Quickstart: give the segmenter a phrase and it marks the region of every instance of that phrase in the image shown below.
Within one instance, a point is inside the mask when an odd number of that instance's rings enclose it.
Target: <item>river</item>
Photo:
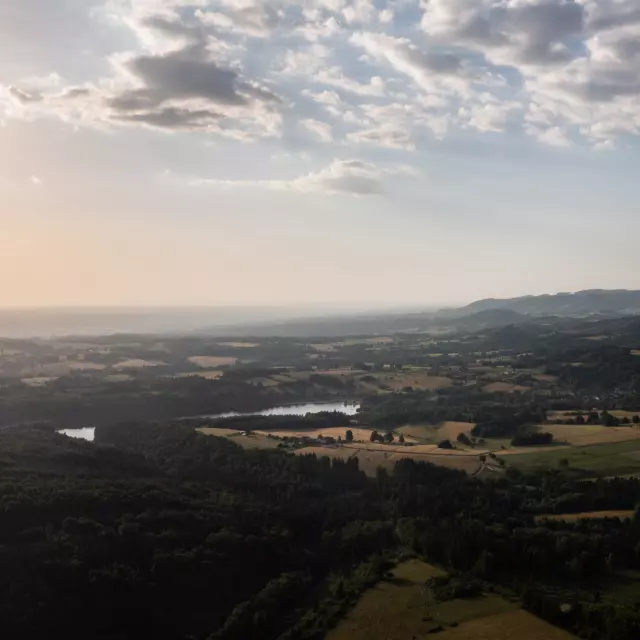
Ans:
[[[350,415],[355,415],[360,407],[360,404],[354,401],[348,402],[328,402],[310,403],[287,405],[280,405],[257,412],[243,413],[232,412],[205,416],[199,416],[205,418],[222,418],[244,416],[252,416],[305,415],[309,413],[329,412],[338,411]],[[85,427],[76,429],[66,429],[58,432],[73,438],[83,439],[89,441],[94,441],[95,435],[95,427]]]

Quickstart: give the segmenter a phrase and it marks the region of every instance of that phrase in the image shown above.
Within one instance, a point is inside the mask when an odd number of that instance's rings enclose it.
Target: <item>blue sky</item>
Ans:
[[[135,304],[343,304],[452,304],[478,298],[594,288],[640,288],[634,261],[638,231],[638,138],[640,119],[640,11],[633,0],[59,0],[9,0],[0,6],[0,279],[4,305]]]

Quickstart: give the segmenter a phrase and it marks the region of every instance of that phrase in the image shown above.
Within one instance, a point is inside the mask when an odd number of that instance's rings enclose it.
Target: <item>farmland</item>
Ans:
[[[136,636],[258,640],[273,638],[406,638],[567,639],[573,636],[634,640],[639,637],[640,541],[635,511],[640,495],[640,359],[640,323],[626,319],[524,319],[513,326],[461,325],[425,331],[403,330],[356,335],[314,334],[267,338],[248,335],[121,336],[0,342],[0,500],[4,516],[0,606],[7,637],[41,637],[62,629],[70,640],[91,628],[119,638],[131,601],[144,628]],[[55,431],[95,424],[93,443],[75,442]],[[108,616],[100,603],[110,594]]]
[[[545,520],[570,522],[577,522],[581,520],[585,520],[611,518],[629,519],[633,518],[635,511],[631,510],[608,510],[606,511],[596,511],[560,514],[544,514],[536,517],[536,521],[540,523]]]
[[[444,575],[441,570],[418,560],[410,560],[399,565],[391,572],[391,576],[365,592],[355,606],[327,636],[327,640],[369,640],[373,638],[384,638],[388,640],[404,640],[408,638],[421,638],[436,631],[441,638],[461,639],[496,638],[500,640],[511,640],[515,636],[535,640],[569,640],[572,636],[519,609],[519,605],[494,595],[482,594],[473,598],[463,598],[440,602],[434,601],[424,586],[428,579]]]

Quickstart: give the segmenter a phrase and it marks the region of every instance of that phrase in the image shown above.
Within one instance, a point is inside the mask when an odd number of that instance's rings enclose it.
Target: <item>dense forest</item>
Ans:
[[[127,638],[151,637],[169,639],[321,638],[366,587],[376,582],[399,555],[416,554],[449,569],[457,585],[485,584],[510,591],[534,612],[586,638],[634,639],[640,631],[640,614],[634,604],[612,597],[614,586],[640,568],[640,519],[584,521],[575,524],[535,520],[537,514],[601,509],[633,509],[640,496],[640,481],[631,478],[580,482],[558,471],[523,476],[514,470],[493,482],[481,482],[459,472],[409,460],[399,461],[390,475],[382,470],[371,480],[359,470],[357,459],[342,461],[270,451],[244,451],[224,438],[205,437],[184,426],[153,423],[130,423],[97,429],[96,444],[71,440],[35,426],[0,431],[0,615],[6,637]]]

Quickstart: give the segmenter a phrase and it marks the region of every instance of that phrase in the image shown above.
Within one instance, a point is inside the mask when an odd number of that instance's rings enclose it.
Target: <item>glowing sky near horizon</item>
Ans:
[[[637,254],[640,151],[640,10],[635,0],[30,0],[5,0],[0,6],[0,305],[154,305],[443,304],[482,298],[594,288],[640,288]]]

